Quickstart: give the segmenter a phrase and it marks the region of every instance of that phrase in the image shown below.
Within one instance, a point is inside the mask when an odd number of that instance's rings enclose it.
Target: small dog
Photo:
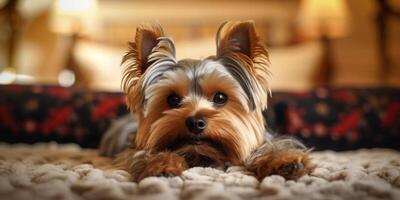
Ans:
[[[217,47],[216,55],[200,60],[190,59],[176,60],[174,42],[164,32],[160,26],[142,26],[137,29],[135,40],[130,46],[129,52],[123,57],[123,63],[126,67],[123,78],[123,88],[127,95],[127,105],[136,116],[135,136],[131,145],[116,156],[114,161],[116,166],[129,171],[136,182],[150,176],[179,176],[186,169],[196,166],[225,168],[234,165],[242,165],[260,180],[268,175],[277,174],[289,179],[294,179],[311,172],[312,168],[307,149],[300,143],[292,139],[274,139],[265,129],[265,124],[262,112],[267,106],[267,99],[270,93],[268,82],[269,73],[269,59],[267,51],[256,34],[253,21],[233,21],[222,24],[217,33],[216,43]],[[126,130],[104,137],[101,149],[120,149],[127,137]]]

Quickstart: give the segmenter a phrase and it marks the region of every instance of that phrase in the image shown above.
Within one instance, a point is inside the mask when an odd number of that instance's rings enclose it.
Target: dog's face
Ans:
[[[173,151],[185,157],[190,166],[199,166],[218,165],[227,162],[238,164],[244,161],[251,151],[261,143],[263,139],[264,123],[261,111],[266,108],[267,98],[269,91],[267,79],[268,75],[268,56],[265,48],[261,45],[257,36],[252,22],[228,22],[221,26],[217,34],[217,54],[202,60],[187,59],[176,61],[174,45],[171,39],[165,36],[160,26],[143,26],[137,29],[136,38],[123,62],[126,67],[123,82],[129,108],[138,115],[139,125],[135,143],[140,148],[156,151]]]

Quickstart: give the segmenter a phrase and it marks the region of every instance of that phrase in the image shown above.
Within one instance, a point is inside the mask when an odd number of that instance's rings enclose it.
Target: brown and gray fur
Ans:
[[[216,42],[217,48],[216,55],[199,60],[193,59],[176,60],[174,43],[171,38],[167,37],[160,26],[151,26],[145,25],[137,28],[135,41],[131,43],[129,51],[123,59],[123,64],[126,68],[123,78],[123,88],[127,96],[127,105],[137,119],[138,126],[134,140],[128,148],[116,156],[114,162],[115,166],[129,171],[135,181],[151,176],[163,176],[180,175],[182,171],[190,167],[197,166],[226,167],[232,165],[243,165],[259,179],[272,174],[279,174],[289,178],[296,178],[311,171],[308,154],[305,147],[300,143],[291,139],[276,140],[265,131],[265,124],[262,112],[267,106],[267,100],[270,93],[268,82],[269,74],[269,55],[256,34],[254,24],[250,21],[234,21],[225,23],[218,29]],[[185,120],[194,116],[200,116],[206,123],[206,128],[199,134],[194,134],[189,131]],[[172,94],[180,98],[178,107],[171,107],[167,102],[167,98]],[[228,100],[222,105],[213,102],[214,96],[218,93],[223,93]]]

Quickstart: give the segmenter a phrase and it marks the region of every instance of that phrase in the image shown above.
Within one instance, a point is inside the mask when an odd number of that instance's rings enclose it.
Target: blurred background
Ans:
[[[295,91],[308,90],[318,86],[349,87],[400,87],[400,0],[212,0],[195,0],[191,1],[177,0],[164,1],[122,0],[0,0],[0,84],[35,84],[58,85],[66,87],[81,87],[104,91],[120,91],[121,70],[120,61],[127,49],[127,41],[133,41],[136,27],[143,22],[160,23],[168,35],[172,37],[176,44],[178,58],[200,58],[215,54],[215,33],[220,24],[227,20],[252,19],[256,22],[257,30],[270,51],[273,77],[272,82],[272,90]]]

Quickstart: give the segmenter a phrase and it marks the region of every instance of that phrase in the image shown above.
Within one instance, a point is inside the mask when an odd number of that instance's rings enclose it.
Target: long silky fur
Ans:
[[[306,153],[310,152],[312,149],[308,149],[299,141],[293,138],[287,137],[277,137],[270,140],[266,140],[265,142],[252,152],[250,156],[246,159],[245,164],[247,167],[251,166],[256,159],[264,155],[269,154],[273,154],[274,152],[286,150],[290,149],[303,152]]]
[[[223,23],[217,34],[217,54],[202,60],[195,60],[187,59],[177,62],[175,58],[175,48],[172,39],[166,37],[160,26],[142,26],[138,28],[134,42],[130,44],[130,49],[121,62],[125,67],[121,86],[127,95],[127,104],[129,108],[137,117],[139,124],[133,148],[129,149],[117,156],[114,165],[127,168],[134,178],[140,177],[142,172],[146,166],[147,160],[161,152],[171,151],[179,159],[185,158],[189,166],[194,166],[206,164],[214,164],[223,165],[227,163],[235,165],[244,165],[249,169],[261,156],[285,149],[307,153],[305,147],[300,143],[292,139],[270,140],[271,137],[265,137],[265,123],[262,112],[267,106],[267,101],[270,91],[268,80],[270,76],[268,52],[256,34],[253,22],[233,22]],[[185,125],[185,120],[190,116],[200,115],[208,120],[208,126],[201,139],[206,139],[195,145],[187,143],[173,150],[168,149],[178,142],[192,139]],[[175,108],[169,108],[165,99],[172,92],[178,93],[183,98],[181,107]],[[212,102],[212,95],[221,91],[229,95],[229,102],[222,107],[216,107]],[[244,47],[237,40],[248,40]],[[207,161],[203,162],[205,157]]]

